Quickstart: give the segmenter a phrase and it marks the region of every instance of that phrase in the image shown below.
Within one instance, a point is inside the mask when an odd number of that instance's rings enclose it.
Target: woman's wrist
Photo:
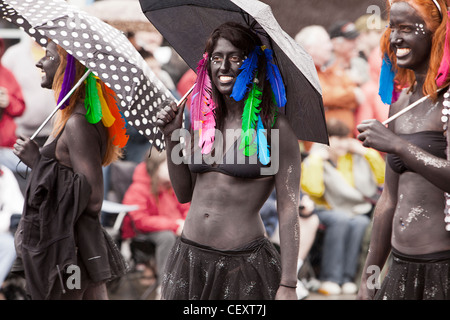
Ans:
[[[296,283],[295,285],[290,285],[282,283],[280,283],[280,286],[292,289],[296,289],[297,287]]]

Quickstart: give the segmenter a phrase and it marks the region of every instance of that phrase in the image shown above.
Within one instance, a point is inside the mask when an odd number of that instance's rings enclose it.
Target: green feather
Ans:
[[[102,118],[102,111],[98,93],[96,85],[96,79],[94,75],[90,73],[86,80],[85,85],[86,94],[85,99],[85,107],[87,111],[86,118],[88,122],[94,124],[99,122]]]
[[[257,152],[256,129],[256,123],[258,120],[258,116],[260,111],[259,106],[261,102],[262,96],[262,91],[258,87],[256,83],[253,83],[252,90],[248,94],[248,96],[246,100],[242,117],[242,124],[241,141],[239,149],[244,149],[243,153],[247,156],[253,155]]]

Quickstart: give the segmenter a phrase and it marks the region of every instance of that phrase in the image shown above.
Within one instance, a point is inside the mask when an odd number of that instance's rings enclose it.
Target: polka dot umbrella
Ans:
[[[26,32],[41,45],[45,47],[49,39],[59,45],[89,69],[85,76],[90,72],[97,76],[109,87],[114,90],[119,100],[119,104],[128,123],[133,126],[144,136],[160,151],[164,149],[164,141],[161,132],[155,124],[159,104],[175,100],[171,93],[154,74],[138,52],[128,40],[123,33],[97,18],[89,15],[78,8],[69,4],[63,0],[0,0],[0,14],[7,20],[17,25]]]
[[[260,37],[262,43],[274,52],[274,60],[280,70],[286,90],[287,100],[291,102],[284,107],[280,108],[280,113],[285,114],[298,139],[328,144],[328,135],[326,127],[322,95],[322,91],[314,63],[310,55],[283,30],[274,16],[269,5],[256,0],[139,0],[144,14],[192,69],[196,70],[198,62],[202,57],[207,39],[213,30],[223,23],[233,21],[249,27]]]

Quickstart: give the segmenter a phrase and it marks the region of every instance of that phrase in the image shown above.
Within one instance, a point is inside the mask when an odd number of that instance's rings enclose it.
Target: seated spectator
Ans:
[[[336,119],[330,119],[326,122],[330,140],[330,147],[318,143],[312,146],[309,156],[302,162],[301,189],[309,195],[316,205],[315,211],[321,223],[326,227],[320,273],[321,287],[318,291],[328,294],[338,294],[342,292],[349,294],[356,293],[357,288],[354,282],[357,270],[363,237],[370,222],[370,216],[380,187],[384,182],[385,163],[381,156],[376,150],[364,148],[358,140],[348,137],[348,126]]]
[[[156,246],[156,257],[157,273],[162,272],[171,248],[174,244],[177,236],[181,235],[184,222],[187,212],[189,208],[189,204],[180,204],[177,199],[171,185],[168,171],[166,155],[165,153],[158,154],[157,150],[153,149],[151,156],[137,166],[133,175],[133,181],[124,196],[122,203],[130,205],[138,205],[139,209],[135,211],[131,211],[124,220],[122,228],[122,239],[132,238],[138,233],[145,236],[148,241]]]

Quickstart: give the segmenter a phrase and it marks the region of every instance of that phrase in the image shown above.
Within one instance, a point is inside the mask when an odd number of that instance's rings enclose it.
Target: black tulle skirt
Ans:
[[[393,259],[392,263],[380,289],[375,295],[375,299],[380,300],[450,300],[450,251],[417,256],[408,256],[400,253],[394,249],[392,252]]]
[[[237,250],[224,251],[201,245],[184,238],[179,238],[173,248],[166,264],[166,268],[162,281],[162,299],[169,300],[265,300],[274,299],[280,283],[281,273],[280,255],[271,242],[266,238],[260,238]]]

